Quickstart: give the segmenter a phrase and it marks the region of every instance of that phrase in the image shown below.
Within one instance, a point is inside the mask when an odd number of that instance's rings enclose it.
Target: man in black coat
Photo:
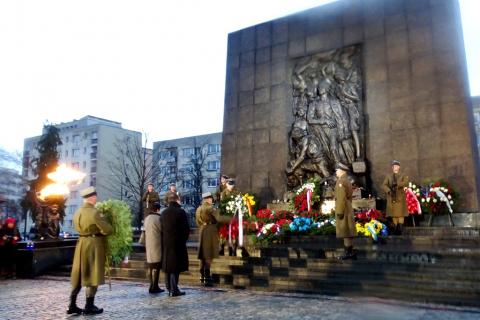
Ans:
[[[189,264],[186,243],[188,239],[190,231],[189,225],[186,212],[180,207],[178,195],[171,193],[168,198],[168,206],[163,212],[161,216],[162,234],[162,269],[165,274],[166,287],[169,292],[169,296],[178,296],[186,294],[178,289],[179,276],[180,272],[187,271]]]

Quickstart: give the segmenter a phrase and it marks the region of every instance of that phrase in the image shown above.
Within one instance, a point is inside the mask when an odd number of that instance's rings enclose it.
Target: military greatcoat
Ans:
[[[74,226],[79,235],[75,251],[71,274],[71,282],[73,287],[82,286],[96,286],[104,284],[106,245],[106,240],[105,236],[111,234],[113,230],[112,227],[92,204],[86,202],[75,213],[73,219]]]
[[[353,190],[352,185],[348,178],[346,174],[338,178],[335,187],[335,204],[336,226],[336,234],[337,238],[344,238],[353,237],[357,235],[354,219],[352,204],[352,196]]]
[[[387,216],[396,218],[408,216],[408,211],[406,201],[406,196],[404,190],[404,188],[408,186],[408,177],[404,175],[391,173],[385,177],[382,186],[383,191],[387,194],[387,205],[386,212]],[[395,190],[393,190],[396,181],[396,186]]]
[[[218,233],[217,222],[219,222],[220,218],[219,212],[212,205],[207,202],[203,202],[200,207],[197,208],[196,213],[196,222],[199,229],[199,239],[198,258],[202,260],[211,260],[219,257],[219,237]]]

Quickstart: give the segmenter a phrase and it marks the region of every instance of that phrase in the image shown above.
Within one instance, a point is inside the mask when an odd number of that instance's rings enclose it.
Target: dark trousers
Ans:
[[[174,293],[179,291],[178,286],[179,277],[179,273],[165,273],[165,283],[166,287],[169,292]]]

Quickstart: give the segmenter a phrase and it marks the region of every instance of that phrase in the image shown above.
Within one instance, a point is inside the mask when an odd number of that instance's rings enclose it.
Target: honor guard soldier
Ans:
[[[339,258],[342,260],[350,259],[355,260],[357,257],[356,253],[353,248],[353,239],[357,234],[354,218],[352,204],[352,194],[353,192],[352,185],[348,178],[347,174],[350,170],[348,166],[342,163],[338,163],[336,167],[336,173],[337,179],[335,187],[335,205],[336,227],[336,238],[343,238],[345,254]]]
[[[229,222],[229,217],[221,217],[219,211],[213,207],[213,197],[210,192],[202,193],[202,204],[197,208],[195,217],[197,225],[199,229],[199,239],[198,258],[201,262],[200,265],[201,283],[206,286],[213,286],[213,281],[210,269],[212,260],[219,257],[219,238],[217,224],[220,221],[225,222]]]
[[[86,315],[99,314],[104,310],[94,305],[94,299],[99,285],[104,284],[106,245],[105,240],[105,236],[111,234],[113,230],[111,225],[107,222],[103,216],[95,207],[97,200],[97,194],[94,187],[90,187],[81,191],[81,195],[84,199],[83,205],[75,213],[73,217],[74,226],[79,235],[75,250],[74,258],[71,273],[71,277],[72,291],[70,297],[70,304],[66,314],[78,314],[82,313]],[[76,306],[76,298],[82,287],[85,287],[86,295],[86,303],[84,311]]]
[[[395,226],[394,234],[401,235],[403,229],[404,219],[408,214],[405,192],[404,191],[408,184],[409,180],[407,176],[400,173],[400,162],[394,159],[391,163],[392,173],[388,174],[383,181],[382,188],[387,196],[387,205],[386,212],[387,216],[391,217]]]

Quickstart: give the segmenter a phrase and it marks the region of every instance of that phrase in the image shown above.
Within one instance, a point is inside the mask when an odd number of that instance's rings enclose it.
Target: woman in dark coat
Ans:
[[[163,211],[161,216],[162,234],[162,269],[165,274],[165,278],[166,286],[169,291],[169,296],[178,296],[186,294],[178,289],[178,284],[179,276],[180,272],[187,271],[189,266],[188,255],[186,244],[189,236],[190,230],[186,212],[180,207],[178,194],[170,194],[168,199],[169,206]]]

